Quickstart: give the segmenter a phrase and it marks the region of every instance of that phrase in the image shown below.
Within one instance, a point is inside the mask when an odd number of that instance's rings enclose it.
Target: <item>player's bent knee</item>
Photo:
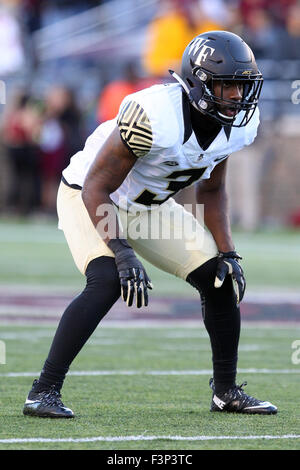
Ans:
[[[214,257],[197,268],[188,275],[186,280],[189,283],[199,291],[203,291],[209,289],[214,285],[214,281],[217,265],[217,257]]]
[[[236,305],[234,291],[231,276],[227,276],[224,281],[222,286],[218,288],[214,287],[217,265],[218,261],[217,257],[214,257],[190,273],[186,280],[199,291],[199,292],[211,306],[219,308],[231,308]]]
[[[85,273],[87,281],[87,288],[101,290],[108,290],[116,295],[120,295],[120,284],[119,275],[116,266],[114,258],[106,256],[101,256],[90,261],[87,268]]]

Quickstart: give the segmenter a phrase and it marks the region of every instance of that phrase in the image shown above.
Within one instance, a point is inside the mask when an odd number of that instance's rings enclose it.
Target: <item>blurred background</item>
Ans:
[[[228,30],[241,35],[252,48],[265,79],[260,103],[261,123],[256,142],[230,158],[228,184],[231,216],[237,250],[241,252],[248,281],[247,301],[253,300],[258,291],[270,291],[279,295],[282,302],[291,301],[291,291],[295,296],[290,310],[293,319],[300,317],[300,248],[299,244],[300,204],[300,2],[295,0],[160,0],[0,0],[0,255],[0,311],[4,316],[10,309],[4,295],[10,285],[14,296],[25,283],[33,294],[39,286],[72,292],[82,287],[82,278],[74,266],[62,233],[56,229],[56,194],[62,171],[74,153],[83,147],[86,137],[102,122],[116,116],[120,103],[125,95],[153,84],[172,81],[168,73],[169,67],[179,71],[183,50],[193,37],[207,30]],[[149,266],[156,289],[152,296],[174,294],[191,296],[190,286]],[[182,203],[194,202],[194,188],[188,188],[176,197]],[[286,315],[286,306],[279,305],[280,315]],[[16,301],[25,309],[23,298]],[[162,312],[164,308],[160,303],[156,312]],[[281,295],[283,291],[290,292],[285,299]],[[54,306],[57,315],[63,310]],[[180,306],[179,315],[185,310]]]
[[[179,71],[182,52],[193,36],[209,30],[228,30],[241,35],[252,48],[265,79],[260,106],[262,120],[257,140],[253,145],[231,158],[229,185],[232,221],[236,227],[249,231],[263,227],[300,226],[300,5],[298,0],[88,0],[0,0],[0,77],[1,81],[0,188],[0,214],[6,216],[55,216],[55,198],[61,172],[73,154],[82,147],[86,138],[101,122],[114,117],[124,96],[134,91],[162,81],[172,81],[167,71],[170,67]],[[181,202],[189,202],[193,197],[193,190],[187,190],[179,197]]]

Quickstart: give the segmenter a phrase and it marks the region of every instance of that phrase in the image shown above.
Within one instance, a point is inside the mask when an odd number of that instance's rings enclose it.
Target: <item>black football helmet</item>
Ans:
[[[199,35],[192,40],[185,49],[182,59],[181,76],[177,75],[173,70],[169,71],[176,80],[180,83],[187,94],[191,103],[198,111],[215,119],[223,125],[235,127],[245,126],[250,120],[257,106],[263,82],[263,77],[257,66],[252,50],[238,35],[225,31],[211,31]],[[234,81],[241,84],[242,95],[240,100],[227,99],[223,98],[224,84]],[[220,96],[215,96],[215,84],[220,84]],[[227,108],[231,111],[231,116],[226,115],[220,111]]]

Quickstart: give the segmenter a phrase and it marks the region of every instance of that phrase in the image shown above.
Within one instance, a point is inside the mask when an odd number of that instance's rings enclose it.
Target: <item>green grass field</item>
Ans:
[[[0,256],[1,262],[0,281],[1,285],[16,284],[39,286],[54,286],[59,289],[76,289],[82,287],[83,279],[73,262],[62,232],[58,230],[54,222],[40,223],[14,222],[5,220],[0,223]],[[243,257],[243,266],[247,279],[248,289],[261,291],[268,290],[291,290],[298,291],[300,284],[300,234],[298,230],[293,231],[271,231],[246,234],[238,232],[234,234],[236,248]],[[182,295],[191,295],[191,289],[185,282],[157,269],[145,262],[147,268],[155,286],[152,295],[170,294],[175,292]]]
[[[61,421],[23,417],[22,410],[25,397],[48,352],[55,329],[54,325],[1,324],[0,339],[6,344],[6,364],[0,364],[0,449],[72,449],[127,450],[260,449],[300,449],[300,410],[299,403],[300,365],[292,362],[292,342],[300,339],[300,325],[246,324],[242,330],[240,346],[238,383],[248,380],[246,391],[259,398],[269,400],[278,406],[280,412],[274,416],[247,416],[209,412],[211,393],[208,386],[211,366],[211,353],[207,334],[199,320],[199,325],[149,325],[145,327],[128,324],[124,327],[112,326],[109,322],[99,327],[72,365],[63,390],[63,401],[77,414],[74,420]],[[1,261],[0,284],[1,289],[25,286],[29,289],[76,290],[82,285],[82,278],[75,268],[62,235],[52,223],[33,224],[2,221],[0,225],[0,257]],[[243,256],[249,290],[254,291],[298,291],[300,284],[300,255],[299,232],[280,232],[273,233],[235,234],[236,246]],[[149,267],[155,288],[153,295],[158,296],[162,294],[191,295],[191,289],[183,282]]]
[[[72,421],[60,421],[22,417],[22,406],[35,372],[40,370],[42,358],[47,354],[54,328],[10,326],[2,330],[7,344],[7,365],[1,365],[0,434],[0,449],[210,449],[300,449],[300,439],[282,439],[284,435],[299,435],[300,410],[299,405],[299,367],[291,364],[291,341],[300,337],[300,329],[247,328],[242,334],[238,377],[241,382],[247,377],[249,393],[271,401],[279,407],[280,412],[275,416],[247,416],[210,413],[209,408],[211,395],[208,386],[210,363],[210,348],[206,332],[201,328],[169,327],[129,328],[99,328],[73,364],[65,385],[63,396],[66,405],[71,407],[78,416]],[[172,440],[172,436],[191,437],[226,436],[226,440]],[[40,438],[55,439],[52,443],[32,442],[6,443],[1,440]],[[251,436],[269,436],[281,436],[281,439],[250,439]],[[5,377],[11,373],[31,373],[32,377],[15,376]],[[55,441],[63,438],[80,439],[77,443]],[[91,439],[96,437],[103,439],[96,442],[79,442],[85,438]],[[124,440],[109,442],[103,438],[117,437]],[[140,436],[156,436],[153,440],[141,440]],[[134,441],[126,441],[127,436],[136,436]],[[75,375],[78,371],[85,372],[85,376]],[[246,371],[257,367],[258,373]],[[268,373],[261,373],[262,368],[268,368]],[[170,436],[170,440],[159,437]],[[88,375],[93,372],[100,375]]]

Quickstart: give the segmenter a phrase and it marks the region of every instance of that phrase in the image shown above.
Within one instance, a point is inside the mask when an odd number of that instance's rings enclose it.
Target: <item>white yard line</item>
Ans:
[[[235,436],[237,435],[230,436],[226,435],[216,436],[185,436],[157,435],[123,436],[102,436],[82,438],[22,438],[0,439],[0,443],[6,444],[29,443],[61,443],[59,442],[74,443],[99,442],[133,441],[152,441],[160,440],[183,441],[205,441],[214,440],[212,441],[221,440],[256,440],[295,439],[299,439],[300,435],[289,434],[287,435],[253,435]]]
[[[207,375],[211,375],[212,371],[208,369],[202,369],[200,370],[152,370],[148,371],[130,370],[108,370],[74,371],[69,371],[68,376],[99,376],[122,375],[131,375],[168,376],[184,376],[188,375],[192,376]],[[300,374],[300,367],[293,369],[258,369],[254,368],[244,369],[239,369],[237,374]],[[6,373],[0,373],[0,377],[9,377],[13,378],[20,377],[34,377],[39,376],[40,372],[8,372]]]

